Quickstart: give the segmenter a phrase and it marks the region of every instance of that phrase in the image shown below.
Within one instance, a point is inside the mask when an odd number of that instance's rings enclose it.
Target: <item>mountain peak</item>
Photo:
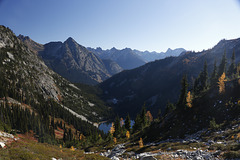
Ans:
[[[30,40],[30,37],[29,36],[25,36],[21,34],[19,34],[18,37],[19,39],[25,41],[26,40]]]
[[[110,50],[112,51],[116,51],[117,49],[114,47],[113,46]]]
[[[70,37],[63,43],[78,43],[71,37]]]
[[[124,51],[132,51],[132,49],[131,48],[127,48],[127,47],[122,50]]]
[[[167,52],[171,52],[173,50],[170,48],[168,48],[166,52],[167,54]]]

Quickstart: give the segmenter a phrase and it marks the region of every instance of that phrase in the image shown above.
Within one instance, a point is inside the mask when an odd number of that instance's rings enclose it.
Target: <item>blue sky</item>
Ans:
[[[119,49],[128,47],[133,49],[155,51],[165,51],[169,48],[175,48],[182,47],[189,50],[201,51],[212,47],[222,39],[232,39],[240,37],[240,0],[67,0],[0,0],[0,24],[4,25],[12,29],[14,33],[26,35],[38,42],[44,44],[51,41],[64,41],[69,37],[73,37],[78,43],[87,47],[101,47],[104,49],[115,47]]]

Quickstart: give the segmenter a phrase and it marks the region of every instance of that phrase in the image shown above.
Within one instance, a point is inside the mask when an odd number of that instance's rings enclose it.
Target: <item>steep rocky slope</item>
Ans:
[[[82,96],[82,91],[74,85],[57,74],[48,68],[43,61],[39,59],[37,55],[32,53],[13,33],[11,30],[3,26],[0,26],[0,76],[0,98],[7,96],[18,100],[24,103],[28,104],[35,103],[35,104],[40,103],[49,99],[53,99],[61,106],[69,110],[83,120],[87,120],[96,121],[107,113],[106,107],[91,103],[91,99]]]
[[[87,50],[84,46],[79,45],[75,40],[70,37],[64,42],[50,42],[44,45],[42,45],[32,40],[26,36],[19,35],[18,38],[31,50],[39,55],[44,61],[46,65],[59,74],[70,81],[74,83],[96,84],[108,78],[114,74],[118,73],[122,70],[120,66],[115,63],[111,61],[103,61],[95,55]]]

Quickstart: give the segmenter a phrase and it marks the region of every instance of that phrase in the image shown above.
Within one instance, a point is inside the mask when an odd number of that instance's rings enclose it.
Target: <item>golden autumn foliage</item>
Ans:
[[[59,148],[60,146],[60,152],[62,152],[62,145],[60,144]]]
[[[240,133],[238,133],[237,136],[238,139],[240,139]]]
[[[86,137],[82,134],[81,133],[79,139],[82,140]]]
[[[225,71],[218,80],[219,94],[220,92],[220,94],[225,92],[225,81],[227,81],[226,78]]]
[[[143,146],[143,142],[142,138],[140,138],[139,143],[139,148],[142,148]]]
[[[115,137],[114,136],[113,140],[116,145],[117,142],[117,138]]]
[[[112,136],[115,131],[115,127],[113,122],[112,121],[112,125],[109,131],[111,134]]]
[[[130,137],[130,132],[128,130],[126,133],[126,138],[129,139]]]
[[[186,100],[187,104],[186,104],[190,109],[192,106],[192,96],[190,90],[187,95]]]
[[[70,149],[71,151],[75,151],[75,149],[72,145]]]
[[[237,76],[239,76],[240,72],[240,64],[238,64],[237,69]]]
[[[147,111],[146,113],[146,117],[148,122],[152,122],[153,121],[153,117],[150,111]]]

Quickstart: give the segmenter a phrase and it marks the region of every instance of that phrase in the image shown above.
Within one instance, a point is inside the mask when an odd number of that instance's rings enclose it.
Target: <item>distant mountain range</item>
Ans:
[[[143,52],[135,49],[135,50],[129,49],[131,48],[127,48],[120,50],[114,48],[106,50],[103,50],[103,49],[99,47],[95,49],[93,48],[86,48],[93,53],[98,56],[102,59],[110,59],[114,61],[125,70],[133,69],[143,65],[149,62],[161,59],[172,56],[177,56],[186,51],[185,49],[181,48],[176,49],[172,50],[170,48],[165,52],[161,52],[161,53],[145,51]]]
[[[100,48],[95,49],[91,48],[88,48],[88,50],[92,52],[96,55],[98,56],[102,59],[109,59],[115,61],[121,67],[125,70],[127,70],[135,68],[145,64],[144,60],[139,56],[131,49],[130,48],[126,48],[121,50],[119,50],[115,48],[113,48],[109,50],[103,50]]]
[[[70,37],[66,41],[62,42],[50,42],[43,45],[36,42],[31,39],[27,36],[19,35],[18,37],[30,50],[43,59],[46,65],[59,74],[70,81],[74,83],[80,83],[89,84],[93,85],[104,81],[113,75],[122,71],[136,68],[145,64],[150,61],[153,61],[157,59],[162,59],[169,56],[177,56],[181,53],[186,51],[182,48],[173,50],[169,49],[165,53],[149,52],[147,51],[143,52],[127,48],[120,50],[113,48],[109,50],[103,50],[100,48],[92,49],[94,48],[87,48],[77,43],[74,39]]]
[[[213,66],[215,59],[218,66],[220,62],[225,51],[228,61],[227,67],[228,67],[232,56],[233,50],[235,50],[236,56],[236,62],[239,63],[240,61],[240,39],[236,39],[232,40],[221,40],[216,46],[211,49],[205,51],[199,52],[186,52],[180,56],[176,57],[170,57],[152,62],[146,64],[142,66],[135,69],[121,72],[108,79],[99,85],[102,89],[104,94],[102,97],[111,104],[116,110],[119,115],[129,113],[134,116],[141,108],[145,102],[149,110],[151,110],[154,115],[156,115],[158,109],[164,110],[167,102],[176,102],[179,97],[180,89],[180,83],[183,76],[185,73],[187,76],[190,84],[190,88],[193,86],[194,80],[197,77],[201,70],[203,70],[204,62],[207,61],[208,66],[208,70],[209,76],[213,70]]]
[[[178,48],[173,50],[169,48],[166,52],[162,52],[158,53],[159,52],[151,52],[147,51],[141,52],[143,51],[133,50],[133,51],[139,55],[145,62],[149,62],[157,60],[166,58],[167,57],[172,57],[170,56],[176,57],[180,55],[181,53],[186,52],[186,50],[182,48]]]

